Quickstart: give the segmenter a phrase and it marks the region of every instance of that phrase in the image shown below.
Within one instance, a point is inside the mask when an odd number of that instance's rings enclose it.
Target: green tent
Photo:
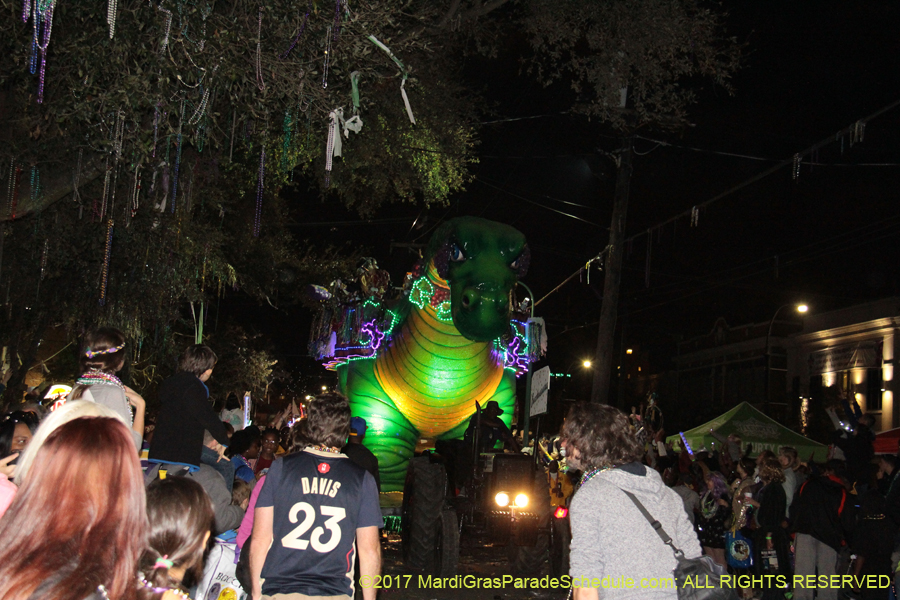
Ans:
[[[827,457],[827,446],[816,442],[793,431],[767,416],[747,402],[743,402],[715,419],[687,431],[683,432],[692,450],[696,451],[704,447],[708,449],[715,447],[721,449],[722,444],[710,434],[710,428],[714,429],[722,438],[734,433],[741,438],[744,447],[749,443],[753,445],[753,455],[767,449],[777,453],[780,446],[791,446],[797,449],[800,459],[806,461],[812,453],[816,462],[824,461]],[[679,434],[666,438],[678,447]]]

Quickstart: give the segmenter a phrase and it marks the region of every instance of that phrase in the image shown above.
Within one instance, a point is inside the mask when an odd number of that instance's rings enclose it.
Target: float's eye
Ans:
[[[529,268],[531,255],[528,246],[526,245],[515,259],[509,265],[511,270],[515,271],[518,277],[523,277],[527,272]]]
[[[457,244],[453,244],[450,250],[450,255],[449,257],[451,262],[462,262],[465,260],[465,256],[462,251]]]

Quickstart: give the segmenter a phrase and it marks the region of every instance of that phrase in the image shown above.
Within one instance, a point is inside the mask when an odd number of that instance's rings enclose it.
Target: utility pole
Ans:
[[[618,168],[609,239],[608,253],[604,270],[604,289],[598,331],[597,344],[595,354],[595,365],[591,401],[604,404],[608,403],[612,364],[614,340],[617,318],[617,307],[620,288],[625,232],[625,226],[632,169],[633,147],[634,137],[630,135],[624,138],[618,159]]]

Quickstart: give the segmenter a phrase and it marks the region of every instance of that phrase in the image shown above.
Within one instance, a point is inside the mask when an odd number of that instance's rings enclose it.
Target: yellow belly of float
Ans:
[[[412,311],[403,327],[394,336],[389,348],[376,359],[374,371],[378,382],[397,407],[418,431],[421,437],[436,437],[459,425],[474,412],[475,402],[483,404],[493,396],[501,381],[504,369],[497,354],[490,343],[470,341],[462,337],[452,324],[441,321],[429,305],[423,309]]]

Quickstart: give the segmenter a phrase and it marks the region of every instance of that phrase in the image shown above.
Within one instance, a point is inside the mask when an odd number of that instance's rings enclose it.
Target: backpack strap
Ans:
[[[628,496],[648,522],[654,530],[659,536],[663,543],[670,547],[675,555],[676,559],[683,558],[684,556],[683,552],[673,544],[672,539],[664,529],[659,521],[652,517],[643,505],[632,493],[620,488],[622,492]]]

